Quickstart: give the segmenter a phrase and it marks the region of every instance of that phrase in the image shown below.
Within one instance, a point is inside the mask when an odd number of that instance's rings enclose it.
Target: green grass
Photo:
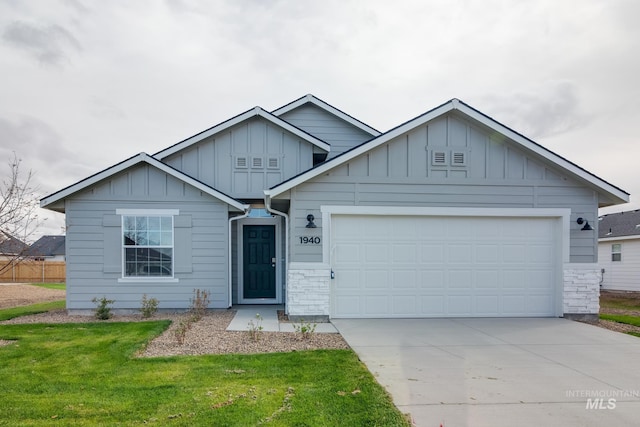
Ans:
[[[66,284],[64,283],[30,283],[30,285],[46,288],[51,289],[66,290]]]
[[[35,304],[5,309],[0,309],[0,321],[7,320],[17,317],[41,313],[53,310],[60,309],[64,309],[66,305],[65,300],[58,300],[60,301],[55,301]]]
[[[0,379],[2,386],[2,404],[0,408],[0,425],[47,426],[54,424],[79,426],[98,425],[123,426],[148,424],[162,426],[241,426],[258,425],[261,421],[276,426],[409,426],[408,422],[352,351],[330,350],[254,355],[222,355],[169,357],[146,359],[134,358],[135,353],[169,326],[169,321],[113,323],[0,325],[0,338],[17,342],[0,348]]]
[[[601,314],[600,317],[602,319],[636,326],[640,326],[640,317],[625,315],[617,315],[605,314]]]

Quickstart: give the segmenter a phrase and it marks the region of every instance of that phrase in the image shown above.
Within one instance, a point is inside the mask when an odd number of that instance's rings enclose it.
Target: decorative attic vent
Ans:
[[[437,166],[443,166],[447,164],[447,156],[445,151],[432,151],[432,165]]]
[[[270,169],[278,169],[279,167],[279,161],[280,159],[276,157],[269,157],[268,160],[267,168]]]
[[[251,166],[253,168],[263,168],[263,158],[261,157],[252,157],[252,161]]]
[[[461,151],[452,151],[451,154],[451,165],[454,166],[466,166],[466,153]]]
[[[248,161],[247,157],[236,157],[235,160],[235,167],[238,168],[247,168],[248,166]]]

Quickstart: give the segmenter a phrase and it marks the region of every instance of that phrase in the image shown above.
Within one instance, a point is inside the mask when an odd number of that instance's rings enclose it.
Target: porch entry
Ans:
[[[244,225],[243,256],[243,299],[276,299],[276,282],[275,225]]]
[[[237,303],[242,304],[282,304],[282,282],[281,277],[282,273],[281,238],[281,222],[279,217],[268,217],[266,218],[246,218],[239,221],[237,253],[238,257],[238,274]]]

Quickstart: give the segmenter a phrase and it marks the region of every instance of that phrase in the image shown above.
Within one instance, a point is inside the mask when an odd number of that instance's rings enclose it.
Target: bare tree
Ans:
[[[40,223],[38,215],[39,202],[36,188],[31,185],[33,174],[30,169],[23,178],[20,168],[21,161],[15,153],[8,163],[10,173],[3,178],[0,184],[0,244],[4,240],[4,245],[7,249],[3,249],[0,260],[0,273],[5,271],[18,261],[24,259],[27,253],[28,247],[27,243],[36,230]]]

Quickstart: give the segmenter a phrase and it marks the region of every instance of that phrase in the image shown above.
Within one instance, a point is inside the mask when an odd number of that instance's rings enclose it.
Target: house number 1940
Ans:
[[[309,245],[319,245],[321,242],[321,238],[318,236],[301,236],[300,238],[299,236],[300,242],[300,244]]]

